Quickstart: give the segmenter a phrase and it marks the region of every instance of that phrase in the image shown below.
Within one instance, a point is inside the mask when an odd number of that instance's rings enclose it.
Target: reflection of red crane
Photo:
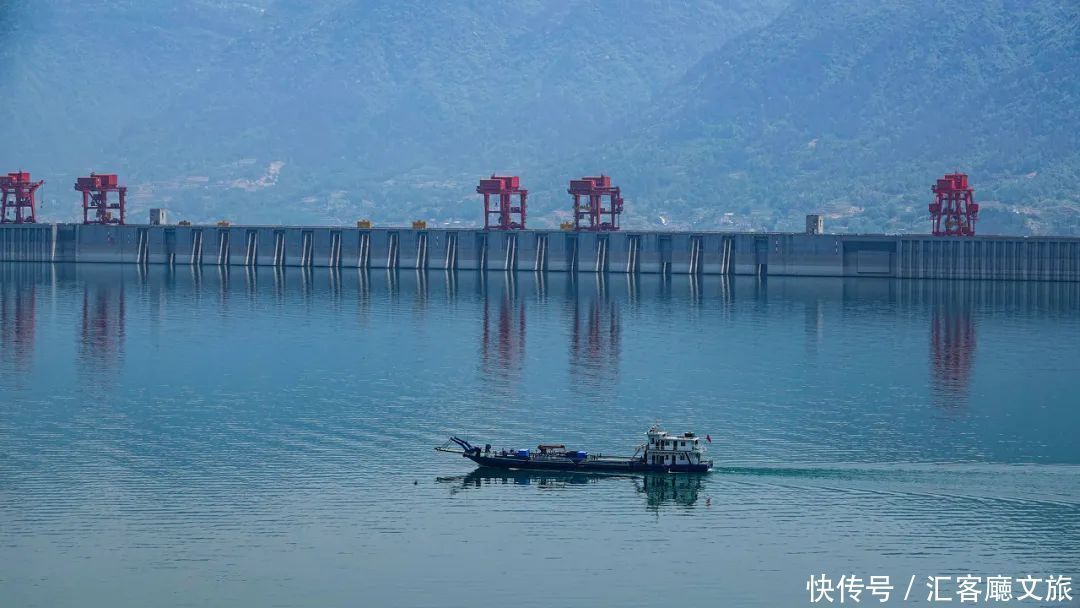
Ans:
[[[619,187],[612,186],[611,177],[603,174],[599,176],[585,177],[571,181],[567,192],[573,196],[574,216],[574,229],[589,231],[619,231],[619,219],[622,213],[623,203]],[[607,207],[603,205],[607,197]],[[582,224],[582,220],[586,220],[588,224]]]
[[[527,190],[520,188],[520,178],[516,176],[500,176],[492,175],[490,179],[482,179],[475,191],[483,196],[484,214],[484,229],[513,230],[525,230]],[[490,220],[491,216],[497,216],[497,221],[493,224]],[[518,200],[516,206],[512,203],[515,196]],[[493,202],[492,197],[496,197]]]
[[[498,315],[492,330],[488,299],[485,298],[483,306],[481,357],[484,374],[488,374],[493,370],[499,379],[506,381],[513,377],[520,376],[524,361],[526,330],[526,319],[524,303],[519,301],[516,307],[508,294],[504,294],[499,304]]]
[[[968,183],[968,175],[961,173],[952,173],[938,179],[932,190],[935,194],[935,199],[928,207],[934,224],[932,234],[936,236],[970,236],[975,234],[975,223],[978,218],[979,205],[973,199],[973,190]]]
[[[931,375],[932,389],[938,396],[949,399],[966,399],[970,384],[976,346],[976,326],[970,310],[961,303],[947,303],[935,303],[932,313],[931,328]]]
[[[43,185],[44,181],[32,182],[28,172],[19,171],[10,173],[5,176],[0,175],[0,223],[36,223],[36,209],[35,192]]]
[[[3,347],[0,351],[6,356],[13,355],[14,369],[20,372],[29,372],[33,352],[36,324],[36,296],[34,284],[23,286],[13,281],[4,281],[4,288],[0,290],[0,343]]]
[[[122,353],[125,334],[125,309],[123,289],[118,292],[99,288],[95,289],[85,286],[82,313],[81,342],[85,362],[97,371],[102,372],[115,366],[117,357]]]

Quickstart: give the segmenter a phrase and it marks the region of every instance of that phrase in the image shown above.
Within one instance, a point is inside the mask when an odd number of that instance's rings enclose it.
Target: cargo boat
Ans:
[[[562,444],[541,444],[535,449],[506,449],[494,450],[489,443],[482,448],[458,437],[451,437],[449,442],[435,449],[442,452],[458,453],[483,467],[519,470],[573,471],[604,473],[706,473],[712,469],[713,461],[707,458],[707,448],[701,438],[690,432],[679,435],[672,435],[654,425],[647,433],[648,442],[637,447],[632,456],[606,456],[585,451],[568,449]],[[449,447],[451,442],[461,449]],[[712,440],[706,435],[706,441]]]

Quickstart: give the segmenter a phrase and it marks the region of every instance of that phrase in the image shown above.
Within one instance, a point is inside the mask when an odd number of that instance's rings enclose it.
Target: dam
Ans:
[[[682,274],[839,277],[870,277],[1080,282],[1080,237],[961,236],[669,231],[492,230],[451,228],[184,225],[0,223],[0,261],[40,263],[105,263],[269,267],[326,267],[330,268]]]

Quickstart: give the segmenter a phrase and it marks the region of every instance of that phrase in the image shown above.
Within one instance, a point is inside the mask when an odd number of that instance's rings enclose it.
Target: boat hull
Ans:
[[[467,453],[463,455],[483,467],[517,470],[566,471],[604,473],[708,473],[712,467],[712,461],[699,464],[680,464],[664,465],[650,464],[638,459],[603,459],[574,461],[568,460],[520,458],[513,456],[474,454]]]

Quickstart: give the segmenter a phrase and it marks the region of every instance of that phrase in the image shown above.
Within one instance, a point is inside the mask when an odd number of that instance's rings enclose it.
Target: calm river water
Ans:
[[[264,270],[177,267],[2,265],[0,274],[0,606],[202,606],[810,606],[809,575],[889,576],[896,590],[885,606],[927,605],[927,575],[1080,576],[1080,285],[823,279],[744,279],[506,274]],[[608,477],[477,474],[469,461],[432,450],[453,432],[501,448],[555,442],[607,453],[630,453],[656,420],[670,430],[709,433],[717,470],[707,476]],[[913,574],[918,577],[907,602],[901,597]]]

